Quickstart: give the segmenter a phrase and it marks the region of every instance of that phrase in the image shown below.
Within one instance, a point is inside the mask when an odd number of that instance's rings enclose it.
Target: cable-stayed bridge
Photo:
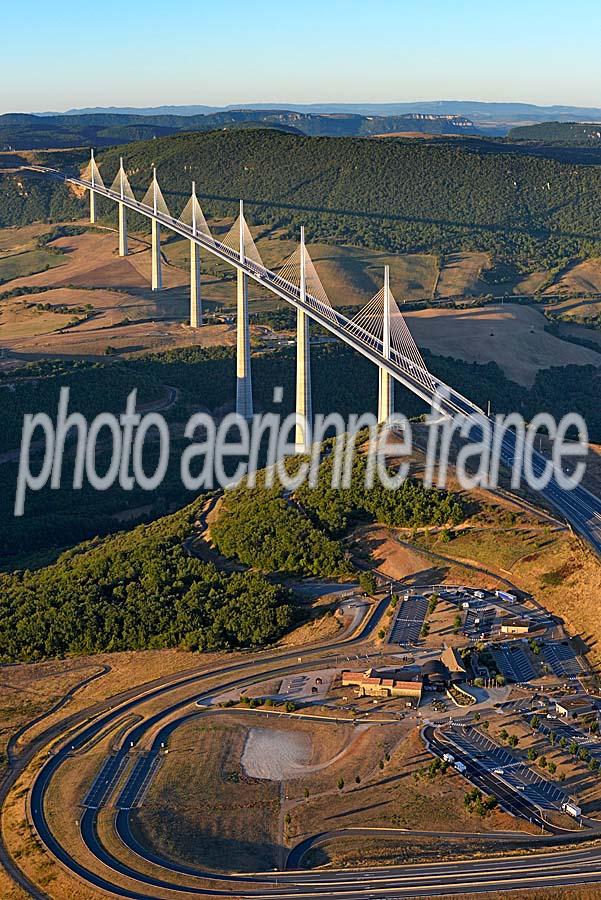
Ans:
[[[309,347],[309,320],[314,321],[374,363],[379,369],[378,421],[384,422],[393,410],[394,382],[398,381],[443,415],[473,423],[472,438],[481,439],[482,425],[488,423],[494,437],[495,424],[478,406],[429,372],[390,289],[387,268],[382,288],[352,319],[332,307],[305,244],[303,229],[299,246],[276,273],[265,266],[245,220],[242,200],[238,218],[228,233],[219,239],[212,235],[193,187],[190,198],[179,217],[172,215],[162,194],[155,170],[151,183],[142,200],[136,200],[122,161],[110,188],[105,185],[92,152],[89,166],[79,178],[47,167],[29,166],[34,170],[86,190],[90,197],[90,222],[96,219],[96,195],[105,197],[118,203],[119,254],[127,256],[127,209],[151,219],[152,290],[162,289],[160,231],[164,227],[190,241],[190,325],[195,328],[202,324],[202,305],[200,281],[200,250],[206,251],[237,269],[237,381],[236,410],[248,420],[253,414],[248,295],[249,278],[261,285],[297,309],[297,374],[296,407],[298,418],[296,441],[299,452],[309,448],[312,416]],[[581,486],[566,491],[554,476],[539,493],[601,554],[601,501]],[[511,469],[520,450],[514,431],[507,430],[499,437],[500,460]],[[532,459],[532,473],[539,478],[549,464],[547,457],[535,452]]]

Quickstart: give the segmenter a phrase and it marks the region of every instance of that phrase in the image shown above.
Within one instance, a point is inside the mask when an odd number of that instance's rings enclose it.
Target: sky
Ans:
[[[105,0],[99,3],[29,0],[25,7],[13,2],[3,6],[0,66],[0,112],[57,110],[88,106],[146,106],[197,104],[220,105],[259,102],[362,102],[459,99],[601,106],[601,0],[420,0],[301,0],[227,0],[220,2],[169,0]]]

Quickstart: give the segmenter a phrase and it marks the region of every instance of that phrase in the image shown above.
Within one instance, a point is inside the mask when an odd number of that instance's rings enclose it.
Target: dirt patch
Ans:
[[[248,734],[241,761],[246,774],[252,777],[277,781],[297,777],[306,771],[308,762],[312,755],[312,742],[310,734],[260,728],[251,728]]]
[[[446,257],[438,279],[436,294],[436,298],[444,298],[456,296],[465,296],[481,294],[484,287],[480,280],[482,270],[490,267],[490,256],[486,253],[473,252],[452,254]]]

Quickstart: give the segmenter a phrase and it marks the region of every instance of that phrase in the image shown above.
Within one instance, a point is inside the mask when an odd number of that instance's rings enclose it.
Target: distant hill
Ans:
[[[548,122],[525,126],[516,127],[510,130],[508,137],[513,140],[553,142],[586,146],[601,146],[601,116],[599,122],[595,123],[563,122]]]
[[[375,103],[327,103],[297,104],[285,102],[244,104],[244,108],[258,110],[281,109],[310,114],[327,115],[335,114],[373,116],[402,116],[414,113],[441,116],[460,116],[471,120],[475,126],[489,134],[505,135],[511,126],[549,121],[601,121],[601,108],[556,105],[546,106],[525,103],[448,100]],[[233,104],[228,106],[212,107],[204,105],[166,106],[136,109],[131,107],[72,109],[67,114],[90,114],[104,112],[152,115],[172,115],[193,116],[240,109],[242,104]]]
[[[100,112],[81,113],[76,115],[53,115],[7,114],[0,117],[0,150],[17,150],[85,146],[104,147],[121,143],[158,138],[184,131],[204,131],[226,128],[268,127],[293,133],[326,136],[360,136],[404,132],[418,132],[438,134],[478,134],[471,121],[462,116],[413,114],[402,116],[364,116],[353,114],[321,114],[303,113],[287,110],[258,110],[240,109],[194,115],[141,115],[128,113]]]

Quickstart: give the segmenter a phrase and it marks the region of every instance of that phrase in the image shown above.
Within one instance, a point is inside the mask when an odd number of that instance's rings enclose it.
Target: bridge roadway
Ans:
[[[356,636],[337,643],[282,652],[264,651],[257,658],[180,678],[145,691],[104,712],[69,735],[67,744],[48,757],[36,776],[29,799],[30,817],[43,843],[60,862],[81,879],[107,894],[142,900],[156,896],[213,896],[286,900],[324,896],[356,900],[512,890],[527,887],[554,887],[601,882],[601,848],[590,846],[533,853],[531,844],[566,844],[594,836],[590,831],[562,836],[511,836],[511,841],[529,840],[529,854],[518,856],[349,870],[264,872],[245,875],[212,873],[174,864],[148,851],[137,842],[129,826],[129,809],[118,809],[114,820],[115,834],[131,850],[129,859],[144,858],[147,866],[138,868],[117,858],[104,844],[97,831],[97,809],[85,808],[79,821],[82,841],[102,866],[94,872],[65,849],[49,824],[45,808],[45,796],[55,774],[72,753],[81,750],[125,714],[141,704],[165,697],[165,707],[134,726],[122,740],[122,748],[117,755],[128,756],[152,729],[152,750],[146,757],[150,763],[170,731],[192,716],[221,714],[219,710],[200,709],[197,704],[222,691],[240,688],[275,675],[282,676],[315,665],[333,664],[349,649],[367,651],[366,641],[377,627],[387,603],[384,599]],[[354,829],[314,835],[311,841],[315,846],[333,838],[355,833]],[[289,865],[299,865],[309,845],[291,852]],[[209,879],[215,887],[193,885],[193,878]],[[169,697],[184,686],[188,692],[186,698]],[[380,830],[362,829],[360,833],[383,834]],[[398,831],[384,829],[384,834],[399,836]],[[153,864],[157,874],[149,874],[148,862]],[[141,766],[137,777],[141,784],[144,774]],[[217,675],[223,679],[217,688],[214,683]],[[491,839],[504,840],[502,832]],[[32,891],[33,897],[44,896]]]
[[[298,287],[266,268],[247,258],[241,259],[239,253],[217,240],[202,233],[194,233],[191,227],[175,218],[159,212],[134,199],[123,197],[117,192],[105,187],[94,186],[81,178],[73,177],[47,167],[31,166],[25,167],[65,182],[76,185],[118,202],[146,217],[157,221],[175,233],[197,243],[200,247],[240,270],[296,308],[304,310],[309,317],[381,368],[445,416],[473,420],[477,428],[478,419],[486,418],[483,410],[449,386],[391,347],[391,358],[384,357],[382,341],[350,321],[347,317],[309,294],[303,298]],[[601,500],[581,486],[569,491],[560,486],[556,478],[552,477],[547,487],[539,492],[549,504],[562,515],[581,536],[601,555]],[[515,434],[506,431],[500,443],[501,461],[508,466],[513,466],[516,448]],[[541,453],[533,452],[533,470],[536,476],[541,475],[549,461]],[[489,419],[491,429],[494,434],[494,421]]]

